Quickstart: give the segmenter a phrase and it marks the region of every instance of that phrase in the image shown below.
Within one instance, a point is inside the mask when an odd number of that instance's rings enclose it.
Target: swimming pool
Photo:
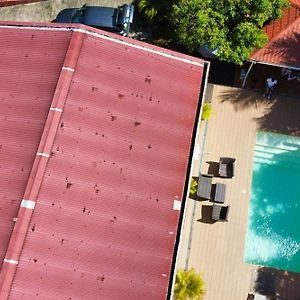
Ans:
[[[245,245],[244,262],[276,268],[296,272],[300,272],[300,138],[284,135],[265,132],[258,132],[256,136],[256,142],[254,156],[251,196],[246,241]]]

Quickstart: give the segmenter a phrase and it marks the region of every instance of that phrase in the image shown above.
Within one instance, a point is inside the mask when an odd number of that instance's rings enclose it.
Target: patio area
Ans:
[[[235,88],[213,85],[212,100],[213,113],[211,118],[207,123],[201,122],[193,172],[193,176],[199,176],[199,170],[204,174],[215,172],[219,158],[223,156],[236,158],[235,167],[235,176],[231,178],[214,177],[212,183],[226,183],[225,205],[229,205],[228,222],[212,222],[211,217],[213,203],[207,200],[197,201],[192,199],[188,200],[182,240],[179,251],[178,268],[194,268],[203,275],[206,291],[205,300],[247,300],[248,293],[257,291],[257,287],[262,288],[258,280],[262,277],[262,268],[244,263],[244,245],[246,233],[251,188],[253,156],[256,131],[261,130],[270,131],[293,135],[300,135],[300,98],[284,97],[276,95],[269,100],[262,97],[262,93]],[[300,278],[299,274],[285,272],[285,280],[276,279],[272,293],[285,300],[294,300],[299,299],[300,291]],[[268,271],[277,274],[274,270]]]
[[[258,63],[253,65],[246,80],[245,85],[245,89],[250,90],[261,92],[264,92],[265,88],[265,82],[267,78],[271,76],[276,79],[278,83],[274,90],[274,97],[277,95],[286,95],[295,97],[299,97],[300,89],[300,71],[294,71],[293,74],[298,76],[289,76],[285,73],[284,73],[282,68],[274,66],[261,64]],[[247,62],[242,66],[236,68],[234,83],[234,87],[242,87],[243,82],[240,78],[240,75],[243,68],[246,72],[249,68],[251,63]]]

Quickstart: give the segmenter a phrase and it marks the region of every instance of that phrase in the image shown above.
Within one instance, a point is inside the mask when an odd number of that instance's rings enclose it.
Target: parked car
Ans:
[[[125,4],[116,8],[107,7],[91,6],[87,6],[86,4],[79,8],[70,8],[64,9],[58,13],[57,18],[52,22],[63,23],[78,23],[118,33],[125,36],[129,33],[130,27],[133,21],[134,6],[130,4]]]

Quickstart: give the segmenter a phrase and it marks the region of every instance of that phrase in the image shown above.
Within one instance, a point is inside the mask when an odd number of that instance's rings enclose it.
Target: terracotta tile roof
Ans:
[[[294,6],[300,7],[300,0],[290,0],[291,5]]]
[[[300,27],[299,29],[300,4],[300,0],[294,0],[290,1],[290,5],[291,4],[289,8],[284,9],[282,17],[273,21],[269,24],[264,27],[264,30],[269,38],[269,42],[261,49],[254,51],[253,52],[250,60],[257,61],[265,63],[297,68],[300,67],[299,41]]]
[[[284,9],[282,17],[273,21],[269,24],[264,27],[264,30],[270,40],[274,38],[283,31],[285,31],[287,27],[291,24],[296,20],[297,20],[300,14],[300,8],[292,5],[288,8]]]
[[[273,21],[269,24],[264,27],[264,30],[269,38],[269,42],[261,49],[253,51],[250,60],[255,61],[271,64],[297,68],[300,67],[299,40],[300,0],[291,0],[290,3],[291,4],[289,8],[284,9],[282,17],[278,19]]]
[[[9,133],[1,133],[2,150],[9,148],[5,157],[6,168],[0,168],[0,178],[9,178],[10,184],[2,187],[5,192],[0,201],[6,205],[14,201],[14,205],[3,231],[7,240],[11,233],[9,245],[3,245],[4,260],[0,274],[0,299],[32,299],[38,297],[45,299],[165,299],[171,278],[178,239],[177,232],[187,193],[187,182],[191,161],[191,155],[203,88],[204,64],[201,60],[82,26],[78,29],[57,25],[18,24],[23,28],[0,26],[0,36],[5,36],[6,42],[1,44],[1,60],[10,62],[1,71],[2,89],[8,89],[1,101],[9,107],[1,115],[1,121],[18,139],[11,139]],[[15,216],[19,204],[18,219],[12,232],[11,218]],[[9,209],[0,209],[0,217],[4,216]],[[25,120],[19,113],[25,110]],[[20,59],[28,64],[20,64]],[[20,170],[24,165],[25,173]]]
[[[256,52],[251,56],[251,60],[272,64],[300,68],[300,53],[299,49],[300,43],[300,17],[290,25],[283,31],[274,38],[268,42],[266,46]]]

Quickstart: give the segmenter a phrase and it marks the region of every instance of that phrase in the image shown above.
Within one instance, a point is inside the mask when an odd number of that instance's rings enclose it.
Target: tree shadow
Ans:
[[[299,286],[300,278],[300,274],[292,272],[286,271],[265,267],[259,267],[256,273],[256,277],[254,283],[254,292],[267,296],[274,297],[279,297],[286,300],[300,300],[300,284]]]
[[[265,116],[259,117],[256,120],[259,126],[259,130],[270,131],[276,133],[280,133],[295,136],[300,136],[300,103],[298,99],[289,98],[291,99],[281,99],[275,102],[269,111]]]
[[[217,222],[211,219],[213,206],[211,205],[202,205],[201,210],[201,219],[196,220],[199,222],[210,224]]]
[[[258,108],[258,106],[262,105],[266,107],[264,115],[255,119],[258,125],[258,130],[269,131],[276,133],[279,133],[296,136],[300,136],[300,101],[296,98],[273,95],[270,99],[264,98],[261,93],[253,91],[239,89],[235,89],[221,94],[221,103],[226,102],[230,102],[233,106],[235,111],[244,110],[250,108]]]
[[[272,99],[268,99],[263,97],[261,92],[255,91],[251,91],[243,89],[235,89],[227,92],[223,92],[220,96],[221,96],[221,103],[228,102],[230,102],[233,106],[235,111],[245,110],[246,109],[254,107],[257,108],[257,107],[259,103],[267,105],[275,101]]]

